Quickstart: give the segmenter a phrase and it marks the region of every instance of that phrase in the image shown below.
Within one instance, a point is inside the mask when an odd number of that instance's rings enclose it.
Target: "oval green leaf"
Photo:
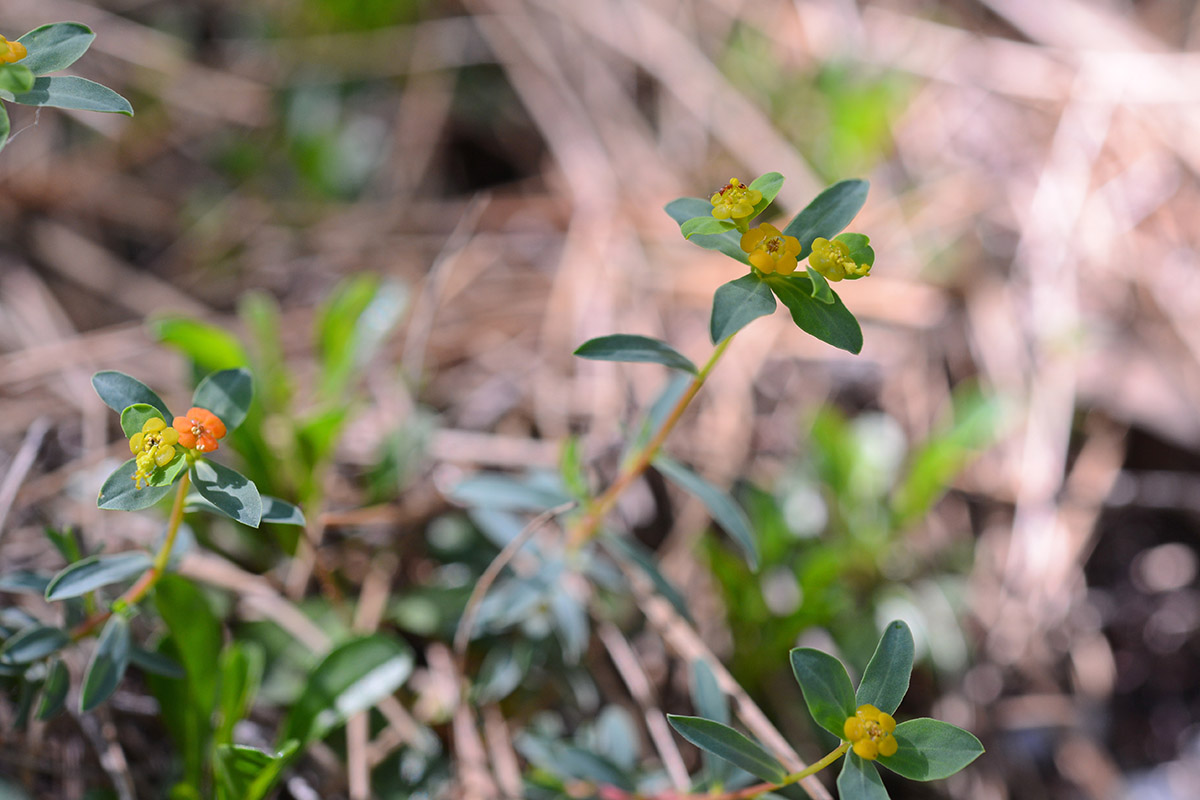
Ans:
[[[806,275],[793,275],[787,276],[770,276],[767,281],[772,290],[783,304],[787,306],[796,325],[809,334],[840,349],[856,354],[861,351],[863,342],[862,331],[856,318],[843,304],[837,295],[833,292],[834,303],[824,304],[813,298],[812,280]]]
[[[37,77],[30,91],[14,94],[13,102],[24,105],[43,107],[51,107],[109,113],[118,113],[133,117],[133,109],[127,100],[111,89],[95,82],[75,76],[60,76],[56,77]]]
[[[22,63],[38,76],[67,68],[85,53],[96,36],[89,27],[77,22],[59,22],[41,26],[21,36],[18,41],[26,46],[28,54]]]
[[[298,526],[302,527],[306,525],[306,519],[301,509],[295,505],[279,498],[268,496],[261,496],[263,508],[261,522],[268,523]]]
[[[735,230],[713,235],[693,235],[688,241],[707,249],[719,251],[749,267],[748,255],[740,248],[741,233]],[[701,198],[683,197],[675,200],[665,206],[665,210],[680,226],[692,219],[707,216],[711,217],[712,205],[709,201]]]
[[[888,624],[864,673],[856,695],[856,705],[870,704],[889,714],[894,714],[908,689],[914,656],[914,641],[908,625],[902,621],[897,620]]]
[[[697,235],[708,235],[719,234],[736,229],[736,224],[728,220],[720,220],[710,216],[693,218],[683,223],[680,228],[685,240]]]
[[[0,592],[43,595],[50,580],[50,576],[27,570],[16,570],[0,577]]]
[[[156,393],[140,381],[126,374],[116,371],[101,371],[93,375],[92,384],[99,397],[114,411],[121,413],[130,406],[142,403],[156,407],[168,419],[171,415],[166,405]]]
[[[762,213],[776,197],[781,189],[785,180],[781,173],[775,172],[769,172],[760,176],[750,183],[749,189],[761,191],[762,196],[759,202],[755,204],[751,219]]]
[[[198,386],[192,398],[192,406],[209,410],[221,419],[230,433],[241,425],[247,414],[253,398],[253,382],[250,372],[242,367],[215,372],[207,376]]]
[[[92,556],[72,564],[55,575],[46,588],[45,593],[47,601],[56,601],[80,596],[101,587],[131,579],[140,575],[152,566],[153,561],[150,555],[144,552],[137,551],[107,556]]]
[[[889,796],[875,767],[869,762],[850,752],[845,757],[842,770],[837,781],[838,795],[843,800],[889,800]]]
[[[106,700],[116,689],[123,677],[129,662],[130,642],[130,628],[129,621],[123,614],[114,614],[108,620],[100,636],[98,644],[86,672],[81,693],[81,711],[85,713],[94,709]]]
[[[134,459],[130,459],[115,470],[106,480],[101,488],[97,502],[99,508],[110,510],[133,511],[142,510],[153,506],[171,491],[171,485],[145,487],[138,489],[133,477],[137,468]],[[163,471],[155,469],[156,473]]]
[[[200,369],[207,372],[240,367],[249,363],[247,355],[239,340],[223,328],[186,317],[166,317],[151,321],[148,325],[153,336],[160,342],[174,347],[191,359]]]
[[[311,673],[301,694],[293,704],[283,726],[279,741],[298,740],[304,745],[323,737],[351,716],[374,705],[400,688],[412,672],[414,661],[412,650],[407,644],[381,635],[373,635],[349,641],[330,652]]]
[[[757,571],[759,563],[759,554],[757,542],[745,513],[729,495],[683,466],[660,454],[653,462],[656,469],[675,484],[700,499],[715,520],[741,548],[752,570]]]
[[[9,638],[0,649],[0,663],[9,664],[27,664],[41,659],[59,650],[70,643],[70,637],[60,628],[42,625],[35,625],[24,629]]]
[[[199,458],[193,465],[191,471],[192,480],[198,493],[222,514],[249,527],[258,528],[261,521],[263,510],[261,497],[255,484],[247,478],[234,470],[219,463]]]
[[[968,765],[984,752],[983,746],[974,735],[958,727],[942,721],[928,718],[920,718],[899,724],[893,733],[899,746],[896,755],[878,758],[878,763],[892,771],[912,780],[925,781],[942,779],[956,773]]]
[[[769,783],[782,783],[788,772],[766,749],[734,729],[714,721],[698,717],[668,715],[669,722],[678,733],[694,745],[727,761]]]
[[[868,181],[857,179],[839,181],[822,192],[785,227],[783,234],[798,238],[801,246],[799,260],[804,260],[812,252],[812,242],[817,238],[832,239],[852,221],[866,201],[869,187]]]
[[[44,721],[58,714],[64,708],[69,688],[69,673],[64,663],[59,659],[55,659],[50,666],[36,714],[36,718],[40,721]]]
[[[614,334],[589,340],[581,345],[574,351],[574,355],[593,360],[646,363],[657,363],[694,374],[698,371],[692,362],[665,342],[645,336],[626,334]]]
[[[790,653],[793,671],[811,715],[818,725],[840,739],[844,737],[844,725],[847,718],[855,714],[856,708],[854,690],[844,666],[834,657],[821,651],[809,648],[795,648]]]
[[[166,420],[161,411],[153,406],[145,403],[137,403],[127,407],[121,411],[120,424],[127,439],[140,431],[147,420],[155,418]]]
[[[714,344],[718,344],[744,327],[755,319],[773,313],[776,308],[776,301],[769,286],[753,272],[721,286],[715,291],[710,322],[710,335]]]
[[[24,63],[14,64],[0,64],[0,91],[6,93],[5,98],[28,91],[32,88],[34,81],[34,75]]]

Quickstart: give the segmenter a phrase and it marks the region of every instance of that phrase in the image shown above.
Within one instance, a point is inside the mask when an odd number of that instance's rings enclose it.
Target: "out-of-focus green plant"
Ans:
[[[0,101],[40,107],[52,107],[133,115],[132,107],[126,99],[105,86],[77,76],[49,76],[70,66],[87,51],[96,35],[86,26],[76,22],[59,22],[41,26],[10,42],[0,35]],[[10,132],[10,121],[4,105],[0,102],[0,150],[7,144]]]

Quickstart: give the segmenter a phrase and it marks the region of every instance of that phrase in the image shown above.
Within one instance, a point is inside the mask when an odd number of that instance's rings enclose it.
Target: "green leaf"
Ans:
[[[261,495],[263,508],[261,522],[277,524],[298,526],[302,527],[306,525],[306,519],[301,509],[295,505],[276,497]]]
[[[855,694],[849,677],[842,663],[829,654],[810,648],[795,648],[790,653],[793,671],[811,715],[818,725],[831,733],[839,739],[843,739],[845,721],[856,713]]]
[[[750,265],[747,254],[740,247],[741,233],[735,230],[713,235],[692,235],[689,241],[704,248],[721,252],[748,266]],[[709,201],[701,198],[683,197],[672,201],[664,209],[680,226],[692,219],[711,215],[712,205]]]
[[[234,470],[219,463],[199,458],[193,465],[191,471],[192,480],[198,493],[221,513],[229,518],[253,528],[259,528],[263,511],[261,497],[255,484],[247,478]]]
[[[182,665],[173,659],[160,653],[133,646],[130,652],[130,663],[147,673],[179,680],[186,678],[186,673]]]
[[[237,338],[222,328],[187,317],[167,317],[150,321],[149,326],[151,333],[159,342],[172,346],[187,356],[203,371],[209,372],[246,366],[249,362],[246,352]]]
[[[680,228],[685,239],[689,239],[695,235],[706,235],[719,234],[737,229],[736,223],[730,220],[720,220],[710,216],[693,218],[683,223]]]
[[[275,754],[245,746],[222,744],[216,748],[214,762],[216,777],[229,798],[240,800],[261,800],[269,794],[278,782],[284,770],[299,748],[300,743],[294,740],[288,742]]]
[[[794,275],[787,276],[772,275],[766,279],[772,290],[790,311],[795,324],[803,330],[826,343],[855,354],[861,351],[863,340],[861,328],[852,313],[848,311],[834,292],[833,304],[825,304],[813,299],[812,283],[808,275]]]
[[[698,717],[668,715],[669,722],[678,733],[694,745],[723,759],[769,783],[780,783],[788,776],[785,768],[763,747],[732,728],[714,721]]]
[[[729,495],[683,466],[661,454],[653,460],[655,468],[671,481],[700,499],[715,520],[741,548],[752,570],[757,571],[759,564],[758,545],[745,513]]]
[[[984,752],[983,746],[974,735],[953,725],[934,719],[920,718],[899,724],[894,732],[899,747],[895,755],[877,759],[881,765],[911,780],[924,781],[943,779],[963,769]]]
[[[101,488],[97,502],[99,508],[110,510],[134,511],[146,509],[154,505],[171,491],[171,485],[145,487],[138,489],[133,476],[137,469],[135,459],[130,459],[115,470],[106,480]]]
[[[11,124],[6,110],[3,103],[0,101],[0,150],[2,150],[7,143],[11,128]]]
[[[121,614],[113,614],[108,620],[103,629],[85,675],[81,692],[81,711],[86,713],[94,709],[106,700],[116,689],[123,677],[129,662],[130,640],[130,626],[128,618]]]
[[[768,172],[755,179],[748,188],[759,191],[763,194],[759,202],[755,204],[751,219],[762,213],[776,197],[784,184],[784,177],[779,172]]]
[[[50,576],[27,570],[16,570],[0,577],[0,591],[14,593],[44,595],[46,587],[50,580]]]
[[[56,601],[81,596],[98,588],[131,579],[140,575],[152,566],[153,560],[149,554],[139,551],[105,556],[92,556],[73,563],[56,574],[46,587],[45,596],[48,601]]]
[[[170,412],[159,396],[143,383],[128,375],[115,371],[101,371],[93,375],[92,384],[99,397],[114,411],[121,413],[130,406],[143,403],[157,408],[166,418],[171,416]]]
[[[408,303],[408,293],[401,284],[391,281],[380,281],[376,276],[361,274],[342,282],[322,309],[317,320],[317,347],[321,362],[320,386],[323,397],[340,399],[349,383],[376,353],[402,318]]]
[[[145,403],[135,403],[121,411],[120,423],[125,436],[129,438],[141,431],[146,421],[153,418],[162,419],[166,422],[164,415],[155,407]]]
[[[804,260],[812,251],[812,242],[817,238],[832,239],[852,221],[866,201],[869,185],[866,180],[853,179],[840,181],[822,192],[785,227],[783,234],[798,238],[801,246],[799,260]]]
[[[95,38],[95,34],[85,25],[75,22],[60,22],[44,25],[28,32],[16,40],[26,46],[28,53],[22,63],[38,76],[67,68],[85,53]]]
[[[729,705],[710,667],[702,659],[694,659],[690,665],[691,679],[690,684],[692,703],[699,717],[727,725],[730,720]],[[734,772],[728,762],[706,750],[702,752],[707,786],[714,787],[723,785]]]
[[[349,641],[330,652],[310,674],[300,695],[291,707],[282,729],[279,741],[298,740],[303,746],[324,736],[354,714],[372,706],[398,689],[411,675],[414,662],[412,650],[407,644],[381,635],[372,635]]]
[[[856,695],[856,706],[870,704],[889,714],[894,714],[908,689],[914,654],[914,641],[907,624],[898,620],[888,624],[864,673]]]
[[[9,664],[27,664],[41,659],[59,650],[70,643],[70,638],[62,629],[44,625],[34,625],[20,631],[8,639],[0,649],[0,663]]]
[[[26,92],[32,88],[34,81],[34,75],[25,63],[10,63],[0,65],[0,91],[7,92],[10,96]]]
[[[875,259],[875,251],[869,245],[869,237],[859,233],[842,233],[835,237],[836,240],[843,242],[850,248],[849,256],[856,264],[869,266],[873,266]],[[865,276],[847,274],[846,280],[855,280]]]
[[[557,481],[552,482],[537,473],[523,476],[481,472],[466,478],[454,485],[448,495],[451,500],[468,507],[512,511],[523,511],[540,512],[563,505],[572,499]]]
[[[805,269],[812,285],[812,291],[811,296],[820,302],[827,304],[831,304],[835,302],[835,296],[825,277],[810,266]]]
[[[58,714],[64,708],[69,688],[69,672],[61,659],[55,659],[50,666],[36,714],[36,719],[44,721]]]
[[[218,707],[219,721],[214,738],[218,745],[231,745],[234,726],[247,714],[259,689],[263,672],[265,657],[262,648],[253,642],[242,643],[233,641],[221,654],[218,668],[220,673]]]
[[[228,432],[231,432],[242,424],[249,410],[253,397],[253,381],[250,372],[243,368],[223,370],[210,374],[197,386],[192,399],[192,406],[209,410],[223,422]]]
[[[751,273],[718,287],[714,295],[710,324],[710,333],[713,343],[717,344],[740,330],[755,319],[773,313],[776,308],[776,302],[769,286],[755,273]]]
[[[608,361],[648,363],[657,363],[694,374],[698,371],[692,362],[665,342],[645,336],[626,334],[614,334],[592,339],[582,344],[574,351],[574,355],[588,359]]]
[[[850,752],[845,757],[842,770],[837,781],[838,792],[840,800],[888,800],[889,796],[875,767],[869,762]]]
[[[127,100],[111,89],[95,82],[75,76],[60,76],[58,77],[37,77],[31,90],[23,93],[14,93],[13,102],[30,106],[49,107],[122,114],[133,117],[133,109]]]

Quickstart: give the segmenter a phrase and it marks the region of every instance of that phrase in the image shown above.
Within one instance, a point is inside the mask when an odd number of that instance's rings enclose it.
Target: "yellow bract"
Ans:
[[[761,272],[787,275],[796,271],[800,245],[798,239],[783,234],[771,224],[763,224],[744,233],[740,241],[741,248],[748,254],[750,263]]]
[[[156,467],[164,467],[171,463],[176,456],[175,444],[179,442],[179,433],[173,428],[168,427],[162,418],[152,417],[143,424],[142,429],[131,437],[129,441],[130,450],[134,454],[136,470],[132,477],[136,484],[136,488],[140,490],[144,480],[148,485],[150,475]]]
[[[863,276],[868,275],[871,269],[870,265],[859,265],[849,257],[850,249],[846,243],[838,240],[830,240],[820,237],[814,240],[812,247],[812,253],[809,257],[810,266],[830,281],[840,281],[848,275]]]
[[[742,184],[737,178],[731,178],[728,184],[711,196],[710,201],[714,207],[711,213],[714,218],[722,220],[727,219],[732,219],[736,222],[752,215],[756,204],[761,201],[762,195],[760,191],[751,189]]]
[[[898,749],[898,743],[893,735],[896,725],[894,718],[889,714],[870,704],[865,704],[858,707],[855,716],[847,718],[844,724],[844,736],[846,741],[850,742],[856,755],[867,760],[874,760],[881,756],[887,757],[895,754]]]
[[[26,57],[27,53],[27,49],[24,44],[18,41],[10,41],[0,35],[0,63],[13,63]]]

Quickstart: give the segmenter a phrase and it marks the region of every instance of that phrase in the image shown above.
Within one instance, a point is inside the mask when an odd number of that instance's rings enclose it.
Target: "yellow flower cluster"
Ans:
[[[838,240],[830,240],[820,237],[814,240],[812,247],[812,253],[809,257],[809,264],[829,281],[839,281],[848,276],[865,276],[870,273],[871,265],[859,265],[849,257],[850,249],[846,243]]]
[[[855,716],[849,717],[844,724],[844,738],[851,743],[855,755],[867,760],[874,760],[881,756],[887,757],[895,754],[898,749],[898,743],[893,735],[896,725],[894,718],[889,714],[870,704],[865,704],[858,707]]]
[[[740,242],[741,249],[747,253],[750,263],[761,272],[788,275],[796,271],[798,256],[801,250],[798,238],[782,234],[777,228],[769,224],[763,224],[742,234]]]
[[[713,194],[710,199],[713,208],[711,213],[713,217],[720,220],[731,219],[737,222],[751,216],[754,210],[754,206],[762,200],[762,192],[750,189],[744,185],[736,178],[731,178],[728,184]]]
[[[27,49],[24,44],[18,41],[10,41],[0,35],[0,63],[13,63],[27,57]]]
[[[179,442],[179,433],[174,428],[168,427],[162,418],[154,417],[145,421],[141,431],[134,434],[129,441],[130,450],[134,454],[136,469],[132,478],[136,483],[136,488],[141,490],[143,481],[149,484],[150,475],[156,467],[166,467],[176,456],[175,444]]]

